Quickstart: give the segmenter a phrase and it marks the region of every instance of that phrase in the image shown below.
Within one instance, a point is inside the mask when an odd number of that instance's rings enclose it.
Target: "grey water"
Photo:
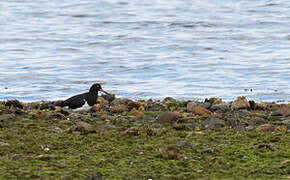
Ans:
[[[179,99],[189,99],[202,100],[209,97],[220,97],[227,101],[233,100],[238,96],[243,95],[250,99],[261,101],[290,101],[290,1],[286,0],[148,0],[108,0],[104,1],[94,0],[0,0],[0,100],[9,99],[18,99],[24,101],[49,100],[63,99],[75,94],[87,91],[91,84],[99,81],[105,90],[121,97],[136,99],[160,99],[169,96]]]

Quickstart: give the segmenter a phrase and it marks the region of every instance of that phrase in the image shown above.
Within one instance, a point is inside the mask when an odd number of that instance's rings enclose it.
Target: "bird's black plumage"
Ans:
[[[58,105],[62,107],[66,107],[66,106],[71,109],[76,109],[81,108],[87,103],[90,107],[97,103],[98,91],[103,91],[101,92],[107,93],[107,92],[103,90],[100,84],[93,84],[90,89],[89,92],[73,96],[63,101]]]

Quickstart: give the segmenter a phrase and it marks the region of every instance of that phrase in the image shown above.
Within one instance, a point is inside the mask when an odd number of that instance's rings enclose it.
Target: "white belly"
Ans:
[[[91,106],[88,105],[86,101],[85,103],[82,107],[75,109],[73,109],[74,112],[83,111],[87,111],[91,109]]]

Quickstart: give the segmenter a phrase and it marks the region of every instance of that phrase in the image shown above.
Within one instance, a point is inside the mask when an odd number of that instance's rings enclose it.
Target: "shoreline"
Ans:
[[[134,101],[129,99],[100,96],[97,103],[90,111],[76,112],[55,107],[53,102],[46,101],[26,103],[15,100],[0,101],[0,173],[3,178],[34,179],[46,178],[75,179],[125,179],[129,176],[133,179],[176,179],[227,178],[234,179],[238,177],[243,179],[248,178],[252,179],[259,178],[265,179],[274,178],[289,178],[290,168],[289,162],[290,143],[290,104],[279,104],[271,102],[258,103],[248,100],[242,96],[231,102],[224,102],[218,98],[210,98],[203,102],[195,101],[178,100],[168,97],[161,101],[145,100]]]

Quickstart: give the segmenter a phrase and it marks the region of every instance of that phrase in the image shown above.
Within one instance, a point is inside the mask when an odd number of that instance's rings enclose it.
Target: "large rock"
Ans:
[[[231,106],[233,110],[242,109],[249,109],[250,107],[250,105],[247,99],[245,99],[247,98],[243,96],[239,96],[233,103],[232,101],[232,106]]]
[[[225,103],[221,103],[219,104],[215,104],[210,107],[210,110],[214,112],[223,113],[227,112],[231,110],[229,104]]]
[[[118,113],[127,112],[132,110],[133,108],[138,109],[140,106],[140,104],[131,100],[123,98],[116,98],[112,103],[109,109],[111,112]]]
[[[183,117],[182,116],[180,113],[167,111],[168,112],[164,112],[158,116],[157,121],[157,122],[162,123],[170,123],[172,124],[176,122]]]

